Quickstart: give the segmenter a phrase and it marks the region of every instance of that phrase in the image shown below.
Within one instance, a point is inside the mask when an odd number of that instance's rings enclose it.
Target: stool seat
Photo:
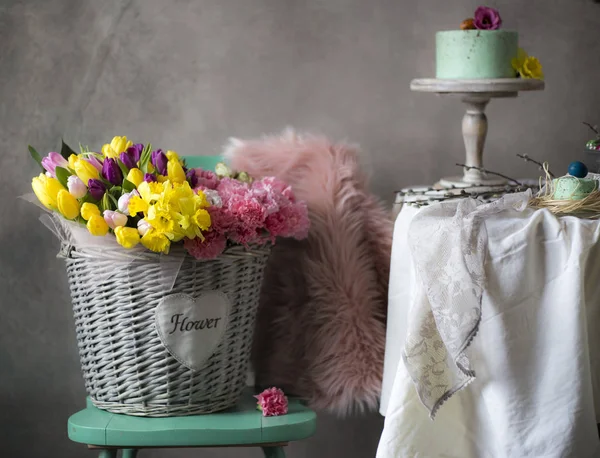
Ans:
[[[256,409],[256,401],[251,390],[247,390],[236,407],[220,412],[211,414],[176,417],[152,418],[115,414],[96,408],[88,398],[86,408],[72,415],[68,421],[68,436],[72,441],[86,444],[92,448],[107,449],[128,449],[127,455],[134,456],[131,451],[143,448],[197,447],[262,446],[267,456],[284,456],[282,451],[278,450],[280,445],[310,437],[316,431],[316,413],[297,400],[290,398],[288,414],[275,417],[263,417],[261,412]],[[267,444],[276,444],[278,447],[266,447]],[[100,456],[114,456],[108,453]]]

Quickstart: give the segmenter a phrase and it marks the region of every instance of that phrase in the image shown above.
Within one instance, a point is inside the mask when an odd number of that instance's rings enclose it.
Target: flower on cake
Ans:
[[[517,57],[512,59],[512,66],[516,71],[518,76],[522,78],[530,78],[543,80],[544,76],[542,66],[539,60],[535,57],[529,55],[522,49],[519,47]]]
[[[499,13],[496,9],[484,6],[479,6],[476,10],[474,14],[473,23],[476,29],[483,30],[496,30],[500,28],[502,24],[502,20]]]
[[[502,24],[502,19],[497,9],[485,6],[479,6],[474,13],[474,17],[465,19],[460,26],[460,30],[498,30]]]

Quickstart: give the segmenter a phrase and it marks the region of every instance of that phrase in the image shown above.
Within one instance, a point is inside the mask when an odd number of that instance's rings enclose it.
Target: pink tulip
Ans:
[[[52,177],[56,178],[56,174],[55,171],[56,167],[60,167],[67,168],[68,166],[68,161],[62,157],[59,153],[54,152],[50,152],[48,155],[41,160],[42,165]]]
[[[127,224],[128,218],[127,216],[121,213],[110,210],[105,210],[103,214],[104,219],[107,224],[111,229],[115,229],[116,227],[123,226]]]

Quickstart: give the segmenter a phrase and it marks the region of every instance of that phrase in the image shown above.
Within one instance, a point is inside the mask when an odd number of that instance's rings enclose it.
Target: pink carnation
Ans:
[[[306,203],[300,202],[296,204],[291,204],[284,207],[278,212],[268,216],[265,222],[265,228],[270,234],[272,238],[279,237],[293,237],[299,240],[307,237],[310,225]]]
[[[197,168],[195,170],[196,180],[196,188],[211,189],[213,190],[218,188],[219,182],[219,178],[214,172]]]
[[[256,199],[252,197],[250,193],[246,193],[248,194],[243,196],[237,195],[232,196],[228,203],[228,210],[239,218],[239,219],[245,226],[256,229],[263,226],[267,213],[265,207]]]
[[[238,221],[235,215],[233,215],[226,207],[220,207],[212,206],[207,209],[211,217],[211,229],[217,232],[222,234],[226,234],[231,231],[235,230]]]
[[[278,388],[273,387],[265,390],[257,396],[253,396],[259,401],[257,403],[258,409],[262,411],[263,416],[276,416],[288,414],[288,400],[283,391]]]
[[[204,235],[204,240],[198,237],[191,239],[184,239],[184,248],[194,257],[197,259],[213,259],[218,257],[225,249],[227,240],[225,236],[213,230]]]
[[[295,202],[295,196],[293,193],[292,188],[282,181],[274,177],[266,177],[262,179],[253,183],[252,188],[258,190],[263,190],[267,191],[270,195],[279,195],[285,198],[291,202]]]
[[[218,191],[224,203],[226,202],[235,195],[244,196],[248,190],[248,186],[246,183],[226,177],[221,179],[217,187],[217,191]]]
[[[280,205],[278,201],[282,200],[282,196],[278,197],[265,189],[252,187],[250,194],[256,200],[261,203],[265,210],[267,215],[269,215],[278,211],[280,207]],[[287,204],[287,199],[283,198],[286,202]]]

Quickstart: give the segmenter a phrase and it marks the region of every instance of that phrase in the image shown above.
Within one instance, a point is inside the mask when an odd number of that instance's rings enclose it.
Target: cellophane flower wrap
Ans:
[[[214,259],[231,246],[255,247],[274,243],[278,237],[306,238],[309,226],[306,203],[297,200],[292,190],[288,185],[273,177],[254,180],[245,173],[232,171],[221,162],[214,171],[188,167],[175,151],[154,148],[149,144],[134,143],[125,137],[115,137],[97,152],[83,146],[78,154],[63,142],[61,152],[51,152],[43,157],[33,148],[29,147],[30,153],[43,170],[32,181],[32,188],[40,203],[54,214],[74,226],[85,227],[91,236],[112,237],[125,251],[140,246],[154,253],[168,254],[174,245],[180,245],[192,256],[198,259]]]

